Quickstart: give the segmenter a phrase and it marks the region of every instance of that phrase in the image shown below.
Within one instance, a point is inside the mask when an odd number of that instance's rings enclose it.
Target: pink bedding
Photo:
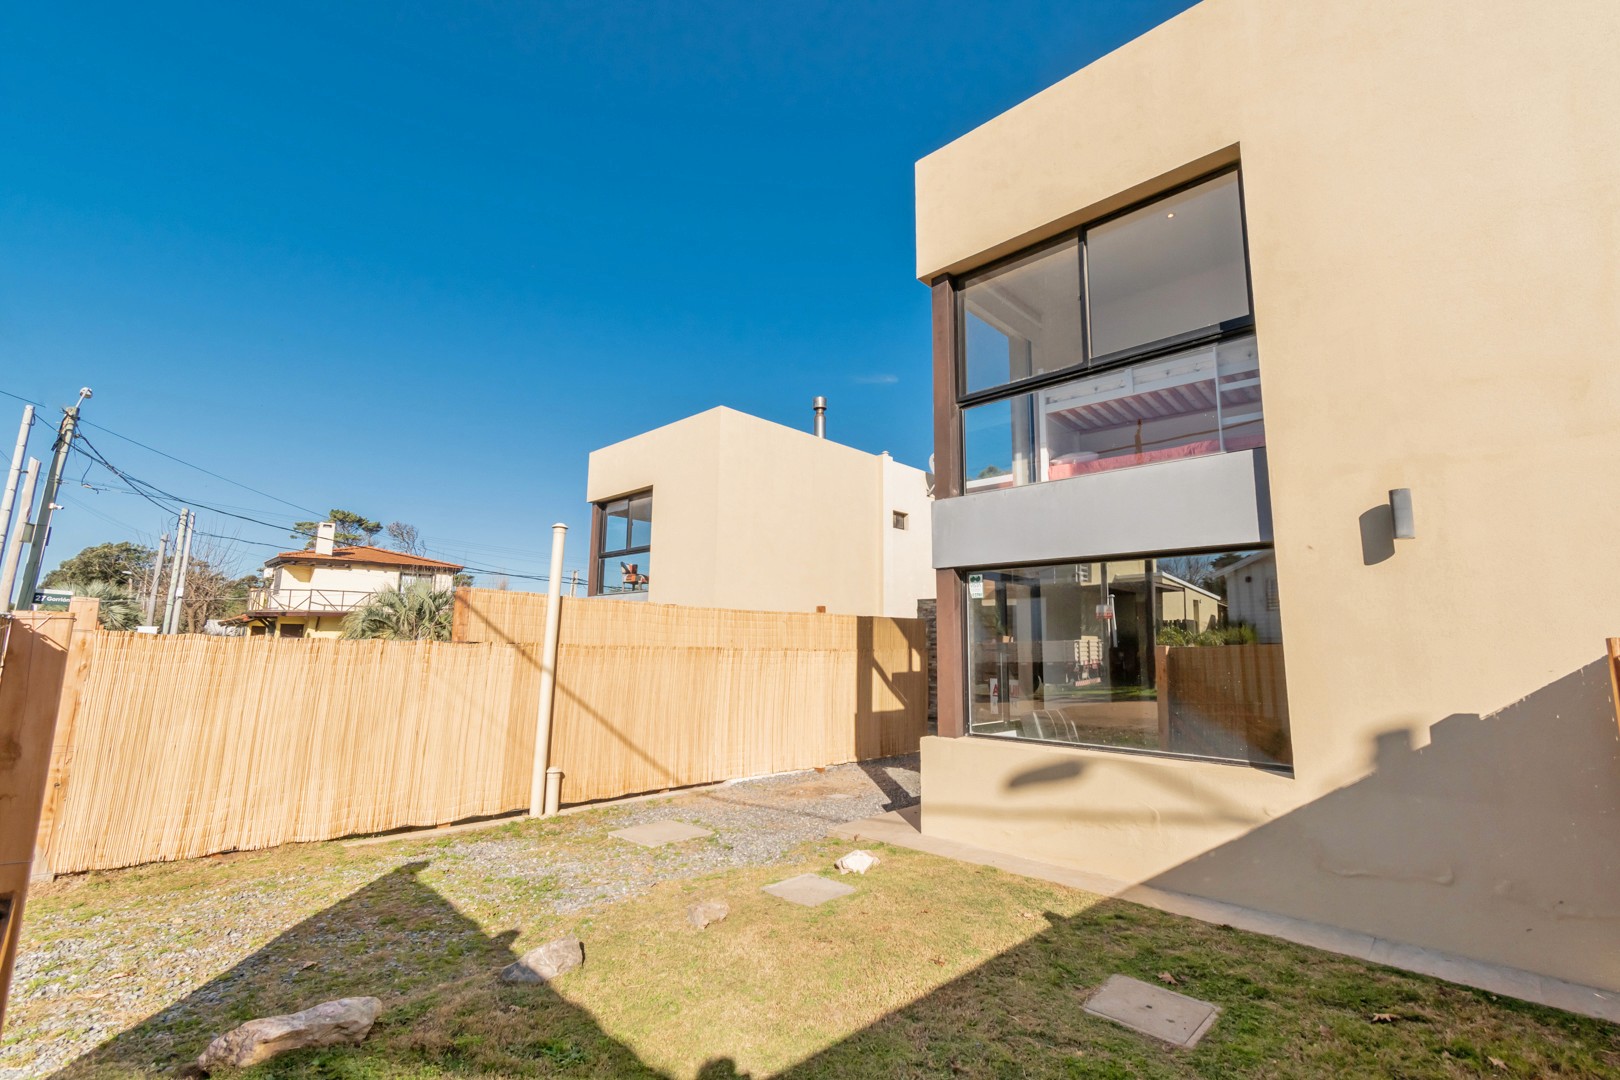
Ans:
[[[1048,478],[1053,480],[1152,463],[1200,456],[1220,452],[1220,445],[1217,440],[1205,439],[1173,447],[1077,462],[1052,461],[1048,466]],[[1227,452],[1233,452],[1258,448],[1265,445],[1264,435],[1247,435],[1227,439]]]

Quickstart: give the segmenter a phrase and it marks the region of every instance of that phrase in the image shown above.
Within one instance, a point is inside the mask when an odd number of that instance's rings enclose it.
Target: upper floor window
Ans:
[[[1253,328],[1238,173],[1229,171],[1090,226],[965,280],[960,290],[961,338],[959,402],[963,406],[965,490],[1009,486],[1140,464],[1263,445],[1257,352]]]
[[[646,490],[597,505],[601,515],[600,546],[597,552],[599,591],[601,595],[645,594],[650,587],[652,491]]]

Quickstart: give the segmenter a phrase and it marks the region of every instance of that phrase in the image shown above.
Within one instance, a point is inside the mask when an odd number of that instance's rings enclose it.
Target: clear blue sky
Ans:
[[[719,404],[804,427],[813,394],[828,395],[832,438],[922,466],[930,450],[928,296],[913,276],[913,161],[1189,6],[1184,0],[977,4],[573,3],[293,3],[12,4],[1,19],[0,389],[59,407],[89,384],[86,419],[315,512],[335,506],[418,524],[434,552],[482,566],[543,574],[552,520],[571,524],[569,567],[586,565],[585,465],[589,450]],[[71,469],[47,566],[93,542],[155,539],[164,516],[134,495],[82,488],[83,457]],[[310,516],[89,428],[90,437],[114,465],[172,492],[275,522]],[[200,529],[239,537],[238,570],[251,570],[285,534],[204,511]],[[9,454],[19,402],[0,397],[0,457]],[[46,458],[51,435],[41,423],[30,452]],[[118,483],[94,466],[91,484]]]

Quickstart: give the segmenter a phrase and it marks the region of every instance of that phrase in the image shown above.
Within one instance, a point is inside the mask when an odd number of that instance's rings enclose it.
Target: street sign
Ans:
[[[32,605],[34,610],[45,611],[67,611],[73,594],[70,589],[58,589],[42,588],[36,590],[33,595]]]

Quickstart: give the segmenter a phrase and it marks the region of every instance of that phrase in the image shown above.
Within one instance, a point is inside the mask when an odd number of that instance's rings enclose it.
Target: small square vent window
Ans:
[[[894,511],[892,514],[892,527],[901,530],[906,530],[908,527],[908,514],[904,512]]]

